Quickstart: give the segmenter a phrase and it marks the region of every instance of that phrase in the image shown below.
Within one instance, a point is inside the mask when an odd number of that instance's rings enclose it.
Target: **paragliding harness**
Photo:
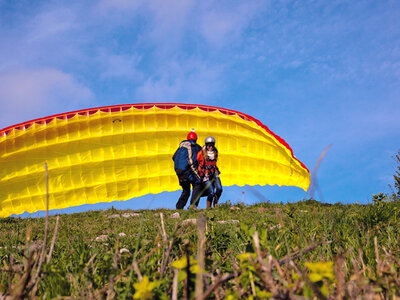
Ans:
[[[197,147],[201,147],[196,144],[196,143],[189,140],[186,140],[181,142],[178,148],[173,157],[176,172],[179,178],[180,184],[183,183],[180,181],[188,181],[194,183],[200,180],[200,176],[197,169],[197,154],[198,150]]]
[[[219,174],[219,170],[217,166],[218,152],[216,148],[214,146],[214,158],[210,159],[205,145],[202,149],[203,163],[200,163],[199,167],[200,177],[203,178],[203,181],[209,180],[211,178],[217,173]]]
[[[199,163],[199,172],[203,182],[206,183],[203,190],[204,191],[208,189],[208,186],[214,184],[214,182],[219,175],[220,172],[217,166],[218,152],[217,148],[214,146],[213,152],[210,158],[209,154],[206,146],[204,146],[201,151],[202,159]],[[217,195],[214,195],[214,199],[210,199],[207,196],[207,208],[211,207],[213,203],[214,207],[216,207],[219,199],[218,199]]]

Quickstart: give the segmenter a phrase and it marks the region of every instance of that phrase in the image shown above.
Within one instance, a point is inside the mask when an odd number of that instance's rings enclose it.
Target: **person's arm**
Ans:
[[[214,147],[215,151],[215,156],[216,164],[215,168],[216,168],[217,175],[221,174],[221,173],[217,165],[218,157],[218,151],[216,147]]]
[[[175,161],[176,154],[178,150],[177,149],[172,157],[172,160]]]
[[[199,151],[197,155],[198,167],[199,172],[201,173],[201,171],[203,167],[204,163],[204,159],[202,153],[202,151]]]

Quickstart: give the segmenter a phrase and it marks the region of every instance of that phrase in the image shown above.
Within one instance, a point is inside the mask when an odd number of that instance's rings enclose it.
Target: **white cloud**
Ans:
[[[74,11],[67,9],[61,8],[63,9],[58,8],[43,12],[32,19],[29,25],[29,40],[34,41],[46,40],[54,38],[58,39],[62,37],[65,33],[69,33],[74,29],[78,29],[77,16]]]
[[[118,24],[125,24],[129,23],[138,24],[134,21],[141,20],[146,20],[143,27],[143,34],[139,38],[139,43],[148,44],[157,44],[157,53],[161,52],[164,55],[173,51],[179,47],[185,34],[192,29],[196,13],[195,4],[195,0],[175,1],[168,1],[160,0],[146,1],[104,0],[99,3],[96,10],[102,17],[106,17],[110,22],[112,27]],[[130,29],[135,32],[135,27]]]
[[[216,91],[220,90],[223,83],[222,70],[231,62],[223,59],[214,60],[215,50],[219,50],[233,42],[239,41],[244,31],[260,10],[261,5],[253,1],[249,3],[234,3],[227,6],[210,1],[197,2],[193,0],[179,1],[135,1],[131,2],[122,0],[114,1],[103,0],[97,7],[98,12],[110,22],[110,28],[119,28],[122,24],[125,29],[137,36],[132,42],[132,51],[117,55],[109,50],[104,57],[104,61],[98,65],[105,70],[100,73],[103,78],[133,79],[138,86],[134,95],[142,101],[194,101],[193,99],[203,100]],[[139,59],[134,53],[141,49],[149,49],[148,53],[144,52]],[[193,53],[197,53],[201,49],[200,59],[191,59]],[[133,25],[141,24],[139,32]]]
[[[237,6],[229,6],[228,8],[220,9],[211,9],[204,11],[203,15],[200,16],[200,33],[210,45],[218,47],[223,46],[228,43],[239,39],[243,30],[248,26],[251,20],[255,15],[260,7],[252,2],[247,2]]]
[[[154,42],[163,44],[163,51],[167,50],[175,49],[180,46],[184,35],[191,29],[195,11],[196,9],[194,0],[176,1],[170,1],[158,0],[149,2],[149,8],[152,13],[154,18],[154,22],[151,27],[150,37]]]
[[[82,59],[86,54],[83,47],[91,40],[91,37],[85,38],[81,37],[87,34],[87,26],[78,7],[70,5],[66,8],[59,5],[47,4],[35,8],[29,13],[15,12],[15,17],[20,22],[15,22],[14,26],[0,26],[0,36],[5,37],[4,42],[0,42],[0,57],[2,57],[2,61],[0,61],[0,72],[8,69],[23,68],[36,68],[44,65],[59,68],[75,66],[76,59]]]
[[[105,14],[105,13],[109,13],[111,11],[128,12],[132,12],[132,10],[135,10],[139,8],[146,1],[140,0],[133,0],[135,1],[129,0],[101,0],[98,4],[97,6],[97,10]]]
[[[148,78],[137,90],[136,94],[138,98],[147,101],[174,101],[193,102],[201,99],[204,101],[206,97],[218,91],[223,83],[220,79],[223,67],[209,65],[201,60],[191,59],[184,61],[170,61],[156,74]]]
[[[108,54],[104,54],[99,56],[99,63],[102,67],[101,78],[121,78],[130,79],[132,78],[137,79],[142,78],[141,72],[137,69],[137,65],[142,61],[140,56],[134,54],[130,55],[120,55]]]
[[[197,2],[193,0],[183,0],[166,1],[162,0],[144,1],[140,0],[136,1],[120,0],[102,0],[97,7],[98,12],[109,19],[112,25],[126,23],[127,21],[134,22],[142,18],[146,20],[144,30],[146,33],[141,36],[142,40],[146,43],[150,42],[158,45],[157,50],[163,54],[169,53],[182,45],[183,41],[189,37],[197,39],[201,37],[206,41],[209,47],[215,47],[219,48],[240,39],[242,33],[250,23],[254,16],[262,10],[261,7],[265,7],[265,3],[254,1],[239,4],[229,2],[229,5],[218,3],[211,1]]]
[[[5,127],[32,119],[71,110],[82,108],[87,105],[93,94],[88,88],[79,83],[70,75],[54,69],[20,69],[0,74],[0,106],[1,104],[0,117],[1,120],[0,127]]]

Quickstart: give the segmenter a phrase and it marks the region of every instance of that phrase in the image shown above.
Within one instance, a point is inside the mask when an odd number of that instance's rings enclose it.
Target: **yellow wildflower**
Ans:
[[[134,283],[135,293],[133,297],[135,299],[152,299],[153,297],[152,290],[160,284],[157,281],[153,282],[149,281],[149,279],[147,276],[143,276],[143,277],[142,281],[138,283]]]
[[[332,280],[334,279],[333,264],[332,260],[327,262],[318,262],[314,263],[308,262],[305,263],[306,266],[310,271],[311,272],[309,276],[310,280],[313,282],[321,281],[324,277],[325,278]]]
[[[249,255],[254,261],[256,257],[256,254],[254,253],[241,253],[237,255],[237,259],[238,257],[240,261],[245,261],[249,260]]]
[[[185,257],[183,257],[175,261],[171,264],[172,266],[173,267],[179,269],[179,270],[184,269],[187,267],[187,258]],[[198,261],[194,259],[194,258],[190,256],[189,259],[190,268],[190,272],[194,274],[197,274],[199,271]]]

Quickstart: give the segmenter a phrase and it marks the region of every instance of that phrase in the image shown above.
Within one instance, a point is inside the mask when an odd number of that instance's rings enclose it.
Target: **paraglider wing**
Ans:
[[[195,128],[200,143],[209,135],[215,136],[219,153],[219,167],[222,173],[221,178],[224,186],[239,185],[280,185],[297,186],[307,191],[310,181],[309,170],[296,158],[288,144],[259,121],[245,114],[227,109],[201,105],[181,104],[130,104],[88,109],[56,115],[19,124],[0,130],[0,217],[46,209],[46,188],[44,164],[48,163],[49,191],[49,208],[54,209],[119,200],[125,200],[151,193],[155,194],[165,191],[174,191],[180,189],[171,158],[179,143],[191,128]]]

